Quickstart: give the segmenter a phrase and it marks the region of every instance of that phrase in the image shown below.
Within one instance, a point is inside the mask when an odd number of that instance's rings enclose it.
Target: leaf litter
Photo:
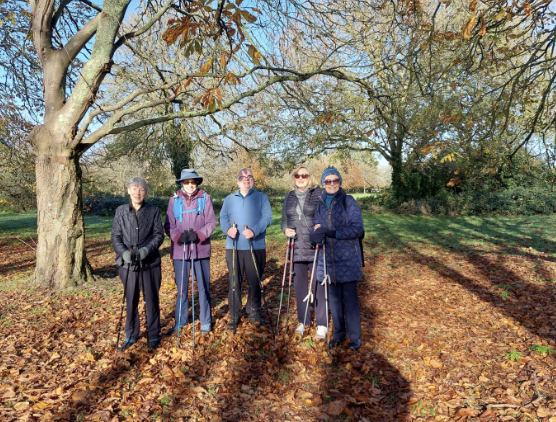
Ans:
[[[458,252],[431,244],[385,250],[377,247],[367,254],[363,280],[359,285],[363,339],[359,352],[347,350],[347,342],[327,355],[325,344],[314,339],[315,329],[311,327],[301,346],[293,333],[295,326],[295,302],[292,298],[288,333],[283,320],[276,337],[267,329],[252,325],[245,316],[236,333],[227,330],[227,273],[222,240],[216,240],[211,265],[211,288],[214,328],[208,336],[196,335],[194,350],[190,323],[181,334],[181,347],[175,348],[176,336],[165,337],[156,353],[148,353],[144,336],[128,352],[114,354],[122,290],[114,268],[109,241],[95,241],[87,251],[98,280],[74,291],[48,292],[33,289],[30,283],[35,253],[26,246],[2,241],[0,248],[0,419],[4,421],[129,421],[152,420],[185,421],[317,421],[321,420],[402,421],[556,421],[555,366],[556,326],[554,257],[525,248],[510,253],[500,244],[465,245]],[[163,281],[161,291],[161,323],[166,329],[172,326],[176,290],[166,241],[163,248]],[[272,325],[278,312],[283,259],[269,259],[263,284]],[[277,242],[269,242],[268,257],[281,257],[283,252]]]

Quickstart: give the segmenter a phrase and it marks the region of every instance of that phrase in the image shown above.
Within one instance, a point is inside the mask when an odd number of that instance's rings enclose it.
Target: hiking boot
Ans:
[[[210,324],[201,325],[201,334],[205,335],[210,333],[211,329],[211,324],[209,323]]]
[[[148,352],[152,352],[156,349],[157,349],[159,345],[161,340],[159,339],[155,339],[157,340],[153,340],[148,343]]]
[[[329,343],[329,347],[332,348],[336,347],[347,339],[344,338],[340,339],[335,339],[333,338]]]
[[[361,344],[361,339],[358,339],[358,340],[350,342],[349,349],[356,350],[360,348]]]
[[[126,339],[123,344],[119,349],[121,352],[125,351],[133,345],[138,340],[134,339]]]
[[[316,339],[325,339],[328,333],[327,327],[325,326],[317,326],[317,331],[314,337]]]
[[[258,323],[260,327],[267,327],[266,324],[262,318],[259,317],[261,316],[254,316],[250,318],[250,322],[253,324],[257,324]]]
[[[240,322],[240,321],[239,317],[238,319],[232,320],[227,324],[227,329],[232,330],[236,330]]]
[[[304,332],[304,324],[300,323],[299,323],[298,327],[295,329],[294,334],[302,335]]]

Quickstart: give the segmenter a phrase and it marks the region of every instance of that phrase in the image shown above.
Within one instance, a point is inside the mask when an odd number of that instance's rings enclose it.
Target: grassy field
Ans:
[[[292,299],[288,332],[283,318],[276,336],[266,329],[257,328],[244,318],[236,334],[226,331],[228,276],[224,255],[224,236],[219,229],[215,232],[211,262],[211,288],[214,328],[208,337],[197,334],[193,350],[191,324],[183,331],[181,347],[175,348],[176,337],[165,338],[155,354],[147,354],[144,336],[129,352],[113,355],[123,287],[116,275],[110,238],[111,218],[86,217],[87,256],[96,276],[95,281],[68,291],[44,292],[32,285],[36,231],[36,214],[0,214],[0,420],[221,421],[496,421],[543,422],[556,420],[556,215],[525,217],[468,217],[456,218],[365,213],[365,264],[362,281],[358,284],[363,344],[356,353],[342,345],[327,355],[324,343],[314,338],[314,327],[310,327],[302,345],[295,339],[296,307]],[[279,212],[274,210],[275,218],[267,233],[267,263],[263,281],[268,322],[276,324],[286,242],[280,230]],[[166,328],[172,325],[176,292],[167,238],[162,246],[161,323]],[[247,292],[243,285],[244,305]]]

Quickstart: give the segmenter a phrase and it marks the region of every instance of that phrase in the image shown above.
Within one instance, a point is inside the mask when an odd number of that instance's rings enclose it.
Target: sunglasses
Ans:
[[[300,179],[298,178],[305,179],[309,178],[309,174],[296,174],[294,175],[295,179]]]
[[[197,185],[197,182],[194,180],[186,180],[181,183],[184,185]]]
[[[238,181],[242,182],[245,181],[252,180],[255,178],[251,175],[247,176],[242,176],[238,178]]]
[[[334,179],[332,179],[324,180],[324,185],[332,185],[339,184],[340,179],[338,178]]]

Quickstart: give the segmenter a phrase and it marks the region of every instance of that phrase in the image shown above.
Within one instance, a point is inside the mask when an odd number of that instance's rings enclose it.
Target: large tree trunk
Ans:
[[[37,259],[35,273],[35,283],[44,288],[51,288],[56,289],[76,286],[85,282],[91,275],[91,270],[86,259],[84,240],[84,226],[82,198],[81,170],[79,164],[79,155],[62,147],[59,151],[45,150],[39,147],[37,151],[36,167],[37,221],[38,232]],[[48,135],[39,130],[35,132],[35,137]],[[35,145],[45,145],[40,139],[35,139]],[[63,145],[62,141],[54,144]]]

